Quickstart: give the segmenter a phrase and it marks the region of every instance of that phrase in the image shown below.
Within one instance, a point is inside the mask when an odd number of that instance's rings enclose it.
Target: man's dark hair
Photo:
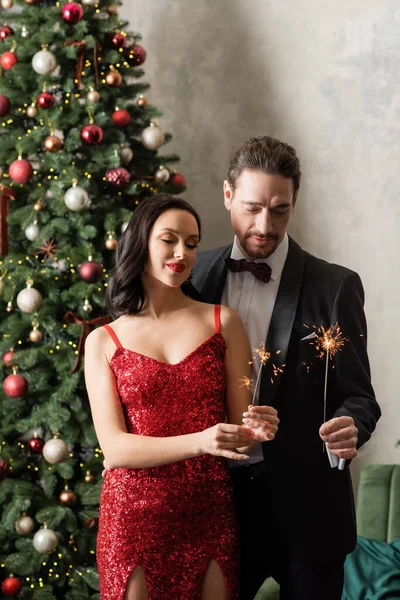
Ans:
[[[230,162],[227,178],[234,192],[237,180],[244,170],[261,171],[271,175],[279,175],[293,180],[294,190],[294,198],[296,198],[299,189],[301,176],[300,163],[295,150],[292,146],[268,136],[252,137],[244,143],[235,153]]]

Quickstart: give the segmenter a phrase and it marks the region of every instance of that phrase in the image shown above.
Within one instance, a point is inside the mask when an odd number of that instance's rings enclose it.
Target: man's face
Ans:
[[[261,171],[254,171],[245,169],[236,181],[234,193],[228,181],[224,181],[224,199],[226,209],[230,212],[232,227],[236,235],[239,246],[245,256],[250,260],[266,258],[272,254],[284,238],[289,221],[294,209],[294,188],[292,179],[276,175],[267,174]]]

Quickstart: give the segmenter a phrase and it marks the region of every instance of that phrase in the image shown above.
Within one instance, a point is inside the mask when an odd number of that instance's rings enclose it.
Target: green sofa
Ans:
[[[368,539],[391,543],[395,540],[400,538],[400,465],[367,465],[361,470],[357,501],[357,523],[358,535]],[[256,595],[255,600],[279,600],[279,585],[270,577],[265,582]]]

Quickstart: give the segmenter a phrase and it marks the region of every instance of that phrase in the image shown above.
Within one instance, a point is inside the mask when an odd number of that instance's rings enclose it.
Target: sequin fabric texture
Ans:
[[[100,500],[100,517],[97,544],[97,560],[100,579],[100,600],[123,600],[130,575],[136,566],[140,565],[146,577],[149,600],[193,600],[200,599],[202,585],[209,563],[215,558],[223,573],[230,600],[237,600],[239,571],[236,526],[229,472],[224,460],[208,454],[189,460],[147,469],[116,469],[106,472]],[[161,437],[181,435],[201,431],[225,420],[223,397],[226,376],[224,364],[225,344],[223,336],[218,331],[178,364],[164,363],[118,346],[110,363],[115,376],[129,432],[141,435]]]

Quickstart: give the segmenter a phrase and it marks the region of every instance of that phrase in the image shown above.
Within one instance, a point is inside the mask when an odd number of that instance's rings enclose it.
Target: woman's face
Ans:
[[[148,245],[148,258],[145,268],[145,273],[158,280],[170,287],[180,287],[189,276],[196,259],[196,250],[199,240],[199,232],[196,220],[192,214],[184,210],[176,209],[169,209],[162,214],[155,223],[150,233]]]

